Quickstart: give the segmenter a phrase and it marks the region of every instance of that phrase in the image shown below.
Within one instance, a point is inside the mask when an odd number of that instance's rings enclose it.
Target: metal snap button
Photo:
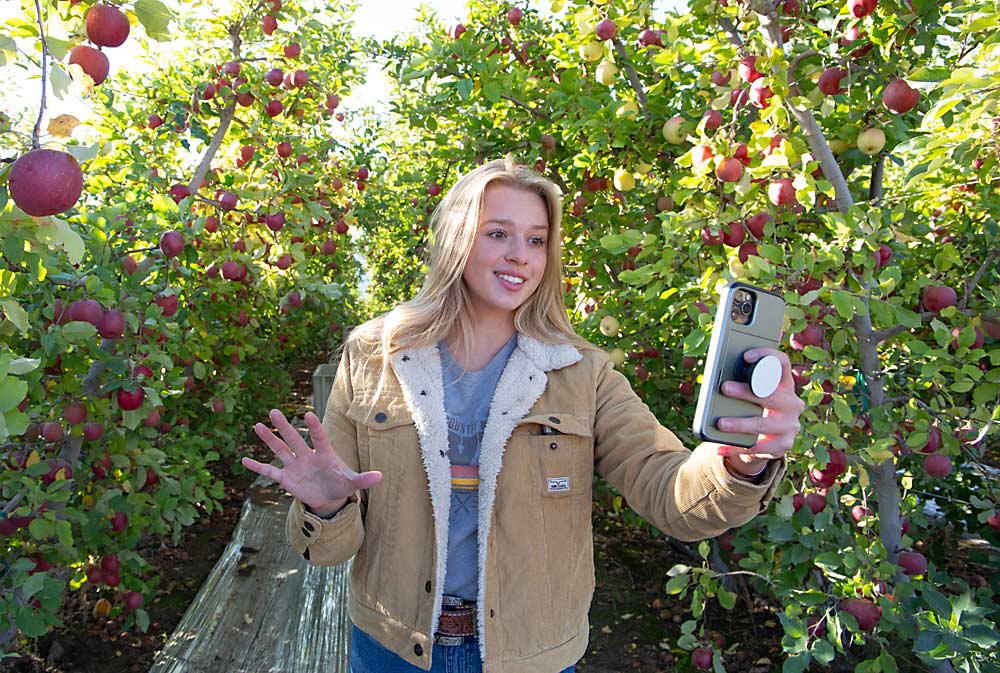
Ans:
[[[552,442],[551,444],[550,442],[549,448],[555,450],[553,449],[557,449],[558,446],[556,442]]]
[[[387,416],[384,412],[380,412],[375,415],[375,421],[379,423],[382,423],[386,421],[387,417]]]
[[[418,656],[422,656],[423,652],[422,646],[420,644],[416,644],[413,649],[414,653]]]
[[[561,423],[560,419],[554,416],[551,416],[547,419],[550,421],[557,424]]]

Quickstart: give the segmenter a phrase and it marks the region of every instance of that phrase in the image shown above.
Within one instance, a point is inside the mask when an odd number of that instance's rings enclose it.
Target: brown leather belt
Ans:
[[[476,635],[476,602],[466,601],[445,595],[435,634],[435,643],[446,645],[460,645],[467,639]]]

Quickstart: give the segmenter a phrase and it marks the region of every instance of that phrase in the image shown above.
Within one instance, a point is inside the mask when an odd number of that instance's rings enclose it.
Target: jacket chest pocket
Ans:
[[[591,494],[593,474],[593,453],[592,434],[589,424],[581,417],[569,414],[553,413],[535,415],[523,418],[518,424],[534,424],[527,439],[533,465],[538,481],[541,498],[571,498]]]
[[[358,429],[359,447],[359,472],[370,470],[379,470],[387,477],[398,474],[403,467],[402,463],[406,459],[399,453],[418,445],[414,422],[402,398],[382,396],[374,405],[367,403],[353,403],[347,413],[348,417],[354,420]]]

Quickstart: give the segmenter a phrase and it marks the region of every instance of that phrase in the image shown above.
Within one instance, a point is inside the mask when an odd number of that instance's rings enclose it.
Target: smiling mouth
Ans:
[[[506,286],[515,289],[522,287],[526,281],[520,278],[506,274],[495,273],[494,275]]]

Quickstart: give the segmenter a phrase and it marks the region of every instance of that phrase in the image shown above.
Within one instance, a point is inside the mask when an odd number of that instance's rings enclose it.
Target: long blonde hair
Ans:
[[[563,293],[563,269],[561,240],[562,194],[557,184],[518,163],[510,155],[486,163],[461,177],[447,193],[430,218],[431,244],[428,253],[428,269],[423,285],[413,298],[352,330],[345,341],[345,345],[355,338],[374,348],[361,348],[371,354],[369,359],[379,362],[381,371],[373,400],[377,398],[389,369],[389,357],[402,350],[431,346],[457,332],[463,352],[473,352],[475,348],[471,297],[463,279],[463,273],[477,233],[485,190],[492,183],[505,184],[538,194],[545,203],[549,221],[549,230],[545,270],[539,285],[531,296],[515,310],[514,323],[517,331],[547,343],[567,343],[583,349],[598,348],[576,334],[567,316]]]

